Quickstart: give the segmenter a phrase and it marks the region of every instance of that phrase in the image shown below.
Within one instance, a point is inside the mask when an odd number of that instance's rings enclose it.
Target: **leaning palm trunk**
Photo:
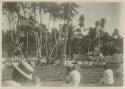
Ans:
[[[22,57],[24,57],[24,56],[21,46],[19,42],[19,40],[17,40],[17,43],[18,47],[17,47],[20,52]]]
[[[62,29],[60,25],[61,32],[60,30],[60,33],[58,39],[56,42],[56,43],[52,49],[52,51],[50,52],[49,59],[51,57],[54,50],[57,46],[60,40],[62,32]]]

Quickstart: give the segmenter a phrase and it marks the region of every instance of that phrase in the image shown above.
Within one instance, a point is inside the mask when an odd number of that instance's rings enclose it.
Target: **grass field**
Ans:
[[[50,65],[48,66],[36,66],[35,69],[35,75],[38,75],[40,77],[42,84],[42,86],[52,87],[56,87],[61,86],[65,83],[65,77],[64,68],[60,67],[62,66],[56,65]],[[80,86],[102,86],[98,84],[99,81],[102,75],[103,69],[104,68],[97,66],[99,67],[87,67],[81,66],[80,70],[79,70],[81,74],[82,78],[81,81]],[[114,72],[115,82],[113,86],[122,86],[123,73],[122,71],[123,69],[122,64],[111,64],[111,70],[112,68]],[[12,68],[10,66],[8,69],[8,67],[4,69],[3,68],[2,76],[3,80],[6,79],[11,79],[12,72]]]

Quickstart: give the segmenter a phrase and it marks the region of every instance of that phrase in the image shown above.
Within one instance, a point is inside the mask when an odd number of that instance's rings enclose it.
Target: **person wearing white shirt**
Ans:
[[[114,82],[114,77],[113,72],[110,68],[109,69],[107,65],[104,66],[105,69],[103,73],[103,76],[99,83],[100,84],[104,83],[102,84],[106,85],[112,85]]]
[[[71,72],[70,72],[68,77],[67,75],[67,80],[69,84],[69,86],[76,87],[78,87],[80,83],[81,77],[80,72],[76,69],[78,69],[78,65],[76,64],[74,64],[71,68]]]

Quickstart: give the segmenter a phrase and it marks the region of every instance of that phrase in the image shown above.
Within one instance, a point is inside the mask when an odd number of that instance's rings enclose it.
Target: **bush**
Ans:
[[[106,56],[104,60],[108,63],[123,63],[123,54],[113,54],[112,56],[108,55],[109,56]]]

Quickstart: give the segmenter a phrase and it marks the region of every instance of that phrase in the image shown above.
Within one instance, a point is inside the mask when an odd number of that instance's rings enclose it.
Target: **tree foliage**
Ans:
[[[79,16],[79,21],[78,25],[81,27],[77,28],[72,22],[74,17],[78,15],[77,9],[80,6],[73,2],[69,3],[64,3],[59,4],[54,2],[55,3],[45,3],[47,2],[35,3],[35,2],[28,6],[27,3],[26,3],[4,2],[3,5],[3,12],[7,17],[9,22],[13,21],[14,15],[15,12],[18,18],[18,24],[16,21],[16,30],[12,27],[7,31],[2,30],[2,51],[3,57],[7,57],[18,56],[22,54],[27,57],[28,56],[45,56],[59,58],[63,54],[64,46],[66,46],[66,54],[70,56],[74,54],[85,54],[89,52],[93,52],[96,47],[100,44],[100,48],[102,53],[105,55],[111,55],[115,53],[123,53],[123,37],[120,36],[119,31],[118,29],[114,29],[114,31],[111,35],[103,30],[105,28],[106,20],[105,18],[101,18],[101,19],[95,22],[95,27],[83,28],[85,24],[84,25],[85,18],[83,14]],[[47,12],[50,16],[50,21],[57,22],[55,21],[60,20],[64,21],[64,24],[60,24],[60,28],[53,27],[55,28],[49,28],[49,22],[47,26],[47,24],[43,24],[42,21],[42,15],[46,14]],[[19,13],[22,8],[25,12],[27,8],[31,9],[31,12],[35,14],[28,16],[28,18],[20,13]],[[36,19],[36,10],[40,10],[39,11],[41,19],[40,25]],[[84,31],[88,31],[88,34],[84,35],[83,34]],[[67,43],[65,43],[65,38],[67,35]],[[22,4],[25,7],[21,7]],[[9,16],[9,13],[11,13],[11,16]],[[70,13],[70,16],[68,16],[68,13]],[[70,9],[67,8],[69,8],[69,4],[70,4]],[[47,52],[48,50],[48,56],[47,54],[46,56]],[[67,25],[68,23],[68,27],[67,29]],[[48,31],[51,30],[51,32]],[[69,23],[68,21],[69,18]],[[8,23],[11,24],[13,23]]]

